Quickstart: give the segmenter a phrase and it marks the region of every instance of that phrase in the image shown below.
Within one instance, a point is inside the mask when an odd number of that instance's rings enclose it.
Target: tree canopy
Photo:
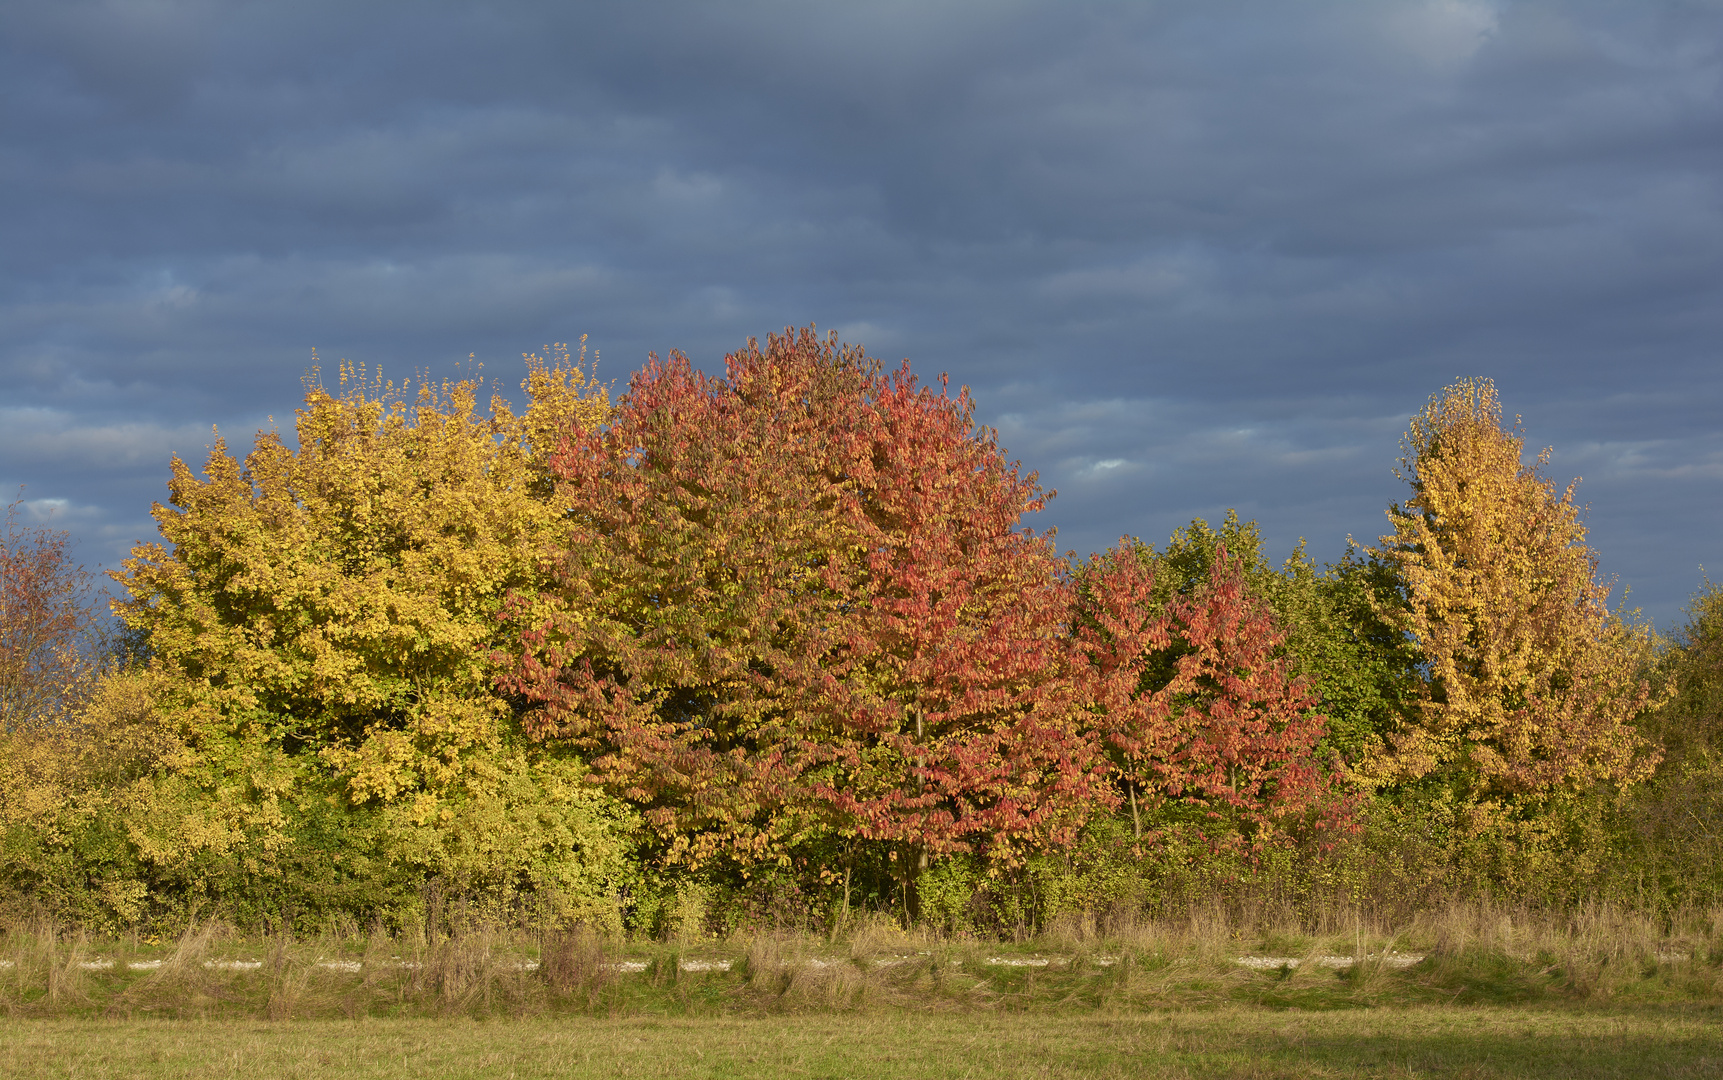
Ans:
[[[169,709],[198,764],[181,779],[207,793],[200,822],[182,833],[217,846],[281,847],[306,799],[332,784],[338,803],[369,812],[347,822],[374,820],[391,855],[442,873],[496,881],[517,873],[580,874],[582,848],[602,862],[621,850],[603,822],[611,812],[581,779],[581,763],[545,754],[521,737],[516,705],[495,684],[519,645],[511,623],[499,617],[510,594],[535,595],[568,542],[565,514],[553,501],[546,463],[567,425],[602,421],[608,397],[562,349],[551,363],[529,356],[526,410],[518,414],[498,395],[480,412],[478,379],[398,388],[343,366],[338,394],[311,380],[291,448],[276,431],[262,432],[242,464],[218,437],[200,477],[175,458],[168,503],[154,510],[165,543],[142,545],[114,576],[128,594],[116,609],[129,626],[146,634],[156,662],[177,676]]]
[[[723,379],[702,375],[678,354],[637,373],[605,426],[579,429],[553,464],[574,521],[569,557],[558,570],[557,614],[527,631],[528,650],[513,685],[545,706],[533,729],[587,750],[611,789],[641,806],[675,861],[781,860],[811,836],[854,837],[900,845],[903,859],[982,848],[1002,858],[1078,825],[1097,770],[1065,674],[1061,637],[1067,595],[1049,539],[1017,527],[1045,496],[1002,457],[991,432],[975,427],[967,393],[953,397],[808,330],[730,354]]]
[[[1393,776],[1411,779],[1440,774],[1469,795],[1484,797],[1580,789],[1600,780],[1623,785],[1645,777],[1655,761],[1631,723],[1649,700],[1649,686],[1639,677],[1645,633],[1614,616],[1607,607],[1610,587],[1597,579],[1595,554],[1587,547],[1572,484],[1560,491],[1540,472],[1550,459],[1547,448],[1532,465],[1523,463],[1519,426],[1504,430],[1494,385],[1487,380],[1464,380],[1436,395],[1413,419],[1403,443],[1402,476],[1413,489],[1410,499],[1389,509],[1394,532],[1383,537],[1381,553],[1403,581],[1405,606],[1391,614],[1395,625],[1415,641],[1428,668],[1415,721],[1393,735],[1388,763]]]
[[[22,526],[14,505],[0,551],[0,902],[20,896],[110,927],[212,906],[237,918],[430,919],[445,894],[483,911],[657,931],[699,922],[707,898],[728,889],[730,912],[793,904],[801,923],[861,903],[956,925],[986,909],[1001,928],[1068,906],[1143,905],[1252,880],[1265,889],[1434,896],[1472,889],[1543,898],[1584,896],[1622,865],[1641,886],[1684,902],[1723,894],[1718,828],[1719,590],[1697,597],[1689,626],[1670,644],[1612,610],[1570,486],[1552,485],[1484,379],[1450,385],[1412,417],[1400,469],[1411,493],[1389,509],[1393,532],[1320,568],[1300,545],[1273,564],[1252,521],[1191,522],[1158,548],[1134,536],[1081,561],[1029,525],[1051,497],[976,421],[971,396],[807,329],[750,341],[711,376],[677,353],[645,364],[615,402],[566,349],[528,358],[520,410],[476,377],[399,387],[345,364],[333,390],[313,370],[292,433],[261,431],[242,460],[217,438],[200,473],[176,457],[152,542],[113,572],[130,650],[104,650],[65,534]]]

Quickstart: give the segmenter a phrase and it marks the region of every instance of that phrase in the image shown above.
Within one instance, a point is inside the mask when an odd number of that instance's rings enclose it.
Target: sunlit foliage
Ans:
[[[640,806],[673,863],[787,861],[800,843],[822,836],[891,843],[893,857],[919,866],[929,855],[983,849],[1004,860],[1079,824],[1096,770],[1063,674],[1064,587],[1050,541],[1017,527],[1044,499],[1034,480],[1004,461],[990,431],[974,427],[968,395],[948,396],[805,329],[729,355],[724,379],[703,376],[678,354],[638,372],[604,428],[584,428],[555,461],[560,499],[575,515],[569,558],[559,567],[558,616],[534,626],[516,686],[545,705],[535,730],[587,750],[611,789]]]
[[[808,327],[732,353],[720,378],[675,355],[646,364],[614,405],[567,349],[528,361],[520,411],[475,378],[397,386],[345,365],[333,391],[312,374],[292,434],[261,432],[242,461],[218,437],[200,474],[175,458],[159,531],[115,572],[126,636],[102,635],[65,533],[25,526],[12,506],[0,555],[0,908],[49,910],[101,928],[190,920],[199,911],[278,926],[375,921],[429,939],[463,919],[509,917],[690,938],[749,925],[843,925],[855,905],[954,930],[1020,934],[1049,921],[1249,895],[1292,907],[1369,899],[1410,909],[1481,894],[1563,904],[1591,897],[1675,905],[1723,897],[1721,594],[1708,585],[1671,643],[1611,609],[1574,500],[1529,463],[1487,380],[1451,385],[1412,418],[1401,467],[1412,494],[1389,511],[1395,532],[1319,568],[1300,545],[1276,565],[1252,521],[1191,522],[1158,550],[1138,538],[1076,563],[1023,523],[1051,497],[975,422],[969,393],[924,383]]]
[[[1111,754],[1131,813],[1134,837],[1141,842],[1145,815],[1153,826],[1183,816],[1166,812],[1182,807],[1200,811],[1196,819],[1220,845],[1243,838],[1260,843],[1273,837],[1276,825],[1317,805],[1329,793],[1313,753],[1326,725],[1307,683],[1294,675],[1282,647],[1284,638],[1263,601],[1248,588],[1244,559],[1231,557],[1223,544],[1216,549],[1207,577],[1160,599],[1156,573],[1169,561],[1128,540],[1086,568],[1076,646],[1091,663],[1096,728]]]
[[[342,824],[372,823],[380,856],[458,880],[554,885],[592,893],[585,869],[614,861],[620,852],[602,796],[582,781],[583,765],[520,738],[515,706],[495,688],[496,675],[519,644],[501,610],[510,593],[535,594],[568,543],[566,518],[551,496],[544,468],[566,426],[602,422],[609,403],[564,350],[550,363],[529,357],[528,406],[518,415],[500,395],[480,411],[478,379],[400,389],[346,367],[334,394],[311,378],[292,447],[275,431],[261,433],[242,463],[217,439],[201,476],[175,458],[168,503],[154,510],[165,543],[141,545],[114,576],[129,595],[116,609],[179,682],[166,708],[196,760],[179,778],[200,788],[196,820],[181,831],[182,847],[282,854],[307,801],[329,798],[355,811]]]
[[[1610,588],[1599,580],[1571,485],[1559,492],[1540,470],[1548,461],[1548,449],[1531,465],[1523,464],[1519,428],[1504,429],[1493,383],[1468,379],[1446,389],[1413,418],[1403,444],[1402,475],[1411,485],[1412,497],[1389,511],[1395,532],[1382,538],[1382,558],[1394,565],[1404,585],[1405,607],[1391,616],[1418,646],[1428,672],[1415,721],[1392,736],[1387,765],[1390,775],[1408,780],[1439,773],[1466,796],[1485,797],[1581,789],[1599,780],[1623,786],[1646,776],[1654,762],[1631,723],[1650,698],[1640,670],[1645,632],[1614,617],[1606,605]]]

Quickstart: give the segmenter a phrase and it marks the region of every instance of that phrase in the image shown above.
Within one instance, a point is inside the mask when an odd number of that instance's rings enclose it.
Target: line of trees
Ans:
[[[1159,905],[1218,890],[1265,890],[1296,903],[1430,900],[1479,890],[1554,902],[1610,891],[1639,903],[1687,903],[1723,889],[1715,740],[1723,609],[1708,589],[1673,643],[1611,610],[1569,488],[1556,491],[1482,379],[1449,386],[1413,418],[1400,471],[1411,487],[1381,542],[1319,568],[1300,550],[1271,565],[1253,524],[1194,522],[1160,549],[1134,539],[1075,563],[1022,523],[1049,498],[974,420],[968,392],[927,385],[807,328],[731,354],[723,377],[705,376],[678,354],[646,364],[614,402],[565,348],[528,362],[523,412],[473,379],[400,388],[344,366],[334,393],[311,381],[293,445],[267,431],[241,462],[218,441],[200,475],[175,458],[157,543],[140,545],[116,572],[122,648],[94,646],[63,534],[9,525],[0,643],[0,891],[93,923],[129,924],[218,909],[241,921],[424,920],[451,908],[652,931],[670,920],[830,919],[864,906],[956,927],[1019,927],[1071,908]]]

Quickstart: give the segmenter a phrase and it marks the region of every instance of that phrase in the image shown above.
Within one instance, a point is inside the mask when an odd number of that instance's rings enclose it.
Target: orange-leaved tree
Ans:
[[[1129,539],[1083,568],[1074,645],[1088,663],[1097,728],[1113,760],[1138,840],[1144,839],[1143,817],[1152,828],[1193,815],[1209,838],[1220,843],[1266,843],[1292,818],[1325,809],[1333,826],[1346,809],[1312,756],[1326,723],[1305,681],[1292,675],[1281,632],[1265,604],[1248,589],[1242,560],[1219,548],[1206,582],[1163,603],[1156,599],[1157,558]]]
[[[724,378],[706,377],[677,353],[638,372],[605,426],[578,432],[555,463],[574,528],[555,603],[560,613],[533,626],[514,686],[543,703],[537,731],[587,747],[611,788],[640,806],[675,863],[787,861],[804,841],[841,839],[884,842],[906,876],[938,854],[983,849],[1003,859],[1079,823],[1096,762],[1077,726],[1059,638],[1067,599],[1049,539],[1018,527],[1045,499],[1035,482],[1003,459],[990,431],[974,427],[968,396],[936,392],[808,328],[730,354]]]
[[[1405,608],[1387,613],[1417,644],[1428,670],[1416,720],[1394,735],[1376,768],[1383,780],[1440,778],[1463,798],[1484,799],[1580,790],[1599,782],[1623,786],[1646,776],[1655,762],[1631,723],[1650,698],[1639,673],[1646,633],[1612,615],[1570,484],[1560,491],[1540,472],[1551,454],[1546,448],[1534,464],[1523,463],[1520,428],[1505,429],[1494,385],[1487,379],[1467,379],[1446,388],[1413,417],[1404,441],[1401,476],[1411,484],[1412,498],[1388,510],[1395,532],[1382,538],[1381,556],[1397,568],[1405,589]]]

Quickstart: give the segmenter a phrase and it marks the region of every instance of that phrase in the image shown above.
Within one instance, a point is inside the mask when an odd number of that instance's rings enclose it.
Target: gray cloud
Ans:
[[[747,336],[811,321],[974,388],[983,420],[1060,495],[1045,516],[1081,552],[1239,507],[1283,550],[1304,535],[1321,558],[1381,531],[1404,417],[1456,375],[1492,375],[1561,480],[1579,474],[1602,561],[1666,625],[1718,551],[1723,253],[1723,8],[1699,3],[1320,2],[737,4],[294,4],[42,0],[0,12],[0,338],[0,481],[56,501],[110,563],[146,523],[172,451],[197,457],[213,423],[235,440],[292,410],[310,353],[441,374],[472,352],[506,378],[518,353],[588,332],[613,377],[674,346],[710,367]]]

